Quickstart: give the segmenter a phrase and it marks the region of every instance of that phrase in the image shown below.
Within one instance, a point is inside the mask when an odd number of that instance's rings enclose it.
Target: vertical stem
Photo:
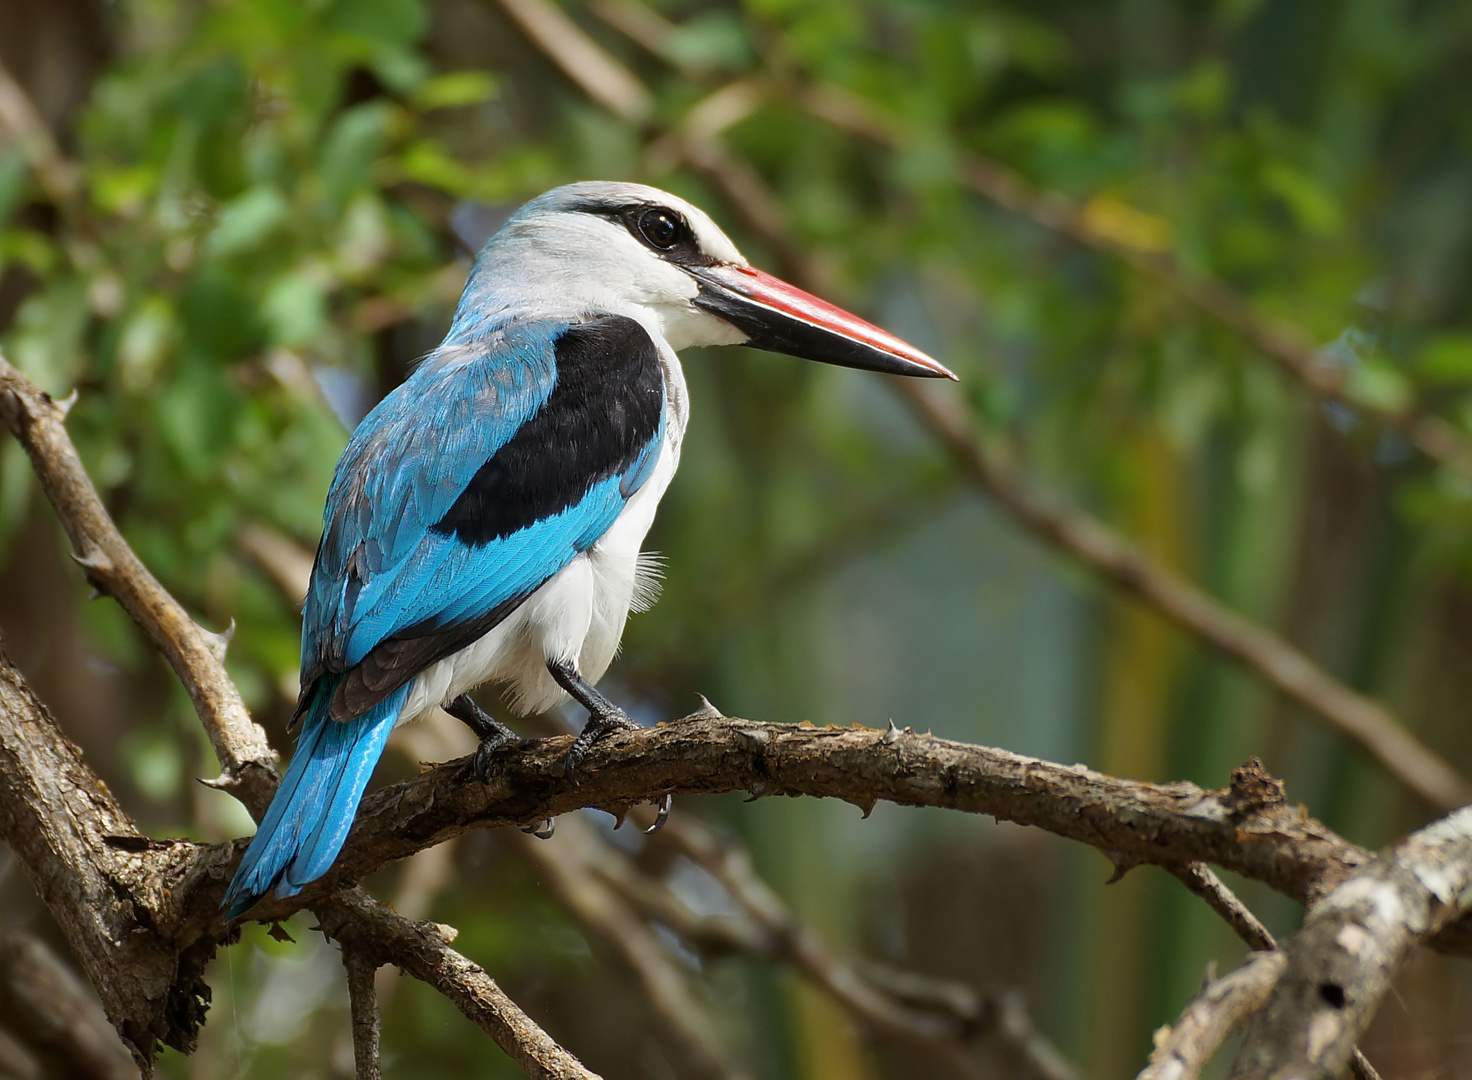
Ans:
[[[346,970],[350,1001],[353,1047],[357,1080],[381,1080],[380,1047],[381,1022],[374,977],[377,966],[356,950],[343,947],[343,962]]]

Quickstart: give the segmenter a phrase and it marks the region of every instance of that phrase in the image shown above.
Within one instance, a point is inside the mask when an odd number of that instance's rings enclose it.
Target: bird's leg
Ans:
[[[481,741],[471,761],[478,779],[483,783],[490,783],[492,756],[506,747],[523,741],[516,732],[490,715],[467,694],[462,694],[443,706],[445,711],[471,728]]]
[[[612,730],[620,729],[627,730],[640,727],[625,712],[578,674],[571,662],[551,660],[547,662],[548,669],[557,683],[590,712],[589,720],[564,758],[564,774],[572,784],[577,785],[576,770],[597,740]],[[669,818],[673,798],[667,793],[661,800],[656,820],[645,832],[651,834],[659,830]]]
[[[571,663],[563,660],[547,660],[547,667],[554,680],[570,695],[589,711],[589,720],[568,752],[564,761],[564,772],[569,781],[576,785],[576,770],[595,742],[612,730],[629,730],[639,727],[627,714],[582,677]]]

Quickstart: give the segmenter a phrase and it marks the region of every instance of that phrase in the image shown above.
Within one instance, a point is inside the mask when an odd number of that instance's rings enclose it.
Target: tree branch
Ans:
[[[106,1015],[145,1071],[149,1069],[157,1040],[188,1052],[210,996],[202,971],[214,949],[214,941],[202,935],[186,946],[158,929],[158,919],[169,906],[187,844],[154,841],[140,834],[107,788],[83,762],[79,750],[62,736],[54,721],[0,649],[0,833],[60,927],[74,956],[98,992]]]
[[[45,493],[70,538],[74,556],[95,588],[117,600],[174,669],[202,721],[223,771],[214,785],[232,793],[257,815],[263,811],[276,784],[277,757],[260,726],[251,719],[222,662],[230,631],[217,635],[201,628],[143,565],[120,534],[87,475],[63,424],[73,399],[59,402],[40,390],[0,355],[0,420],[23,446]]]
[[[634,804],[662,795],[730,792],[840,798],[866,810],[878,801],[952,809],[1035,826],[1097,848],[1118,862],[1167,864],[1208,860],[1265,883],[1304,904],[1312,903],[1371,859],[1370,855],[1289,804],[1281,786],[1254,761],[1235,771],[1227,789],[1207,790],[1185,782],[1156,785],[898,729],[826,728],[713,717],[704,712],[659,727],[612,734],[595,745],[574,789],[562,778],[562,761],[572,736],[539,739],[501,754],[491,784],[475,782],[468,758],[449,762],[368,796],[334,869],[295,898],[262,900],[251,912],[259,920],[281,919],[342,885],[427,846],[472,829],[533,822],[590,806],[621,816]],[[180,934],[207,933],[219,925],[217,906],[239,846],[193,847]],[[1440,932],[1433,944],[1444,952],[1472,956],[1472,926],[1458,922]]]
[[[381,1080],[382,1073],[380,1055],[381,1019],[374,978],[378,966],[353,947],[344,944],[342,954],[349,994],[352,1039],[356,1080]]]
[[[483,1030],[535,1080],[600,1080],[535,1024],[499,987],[485,971],[450,946],[456,933],[452,927],[406,919],[373,900],[361,889],[345,890],[316,909],[324,932],[371,963],[392,964],[440,991],[468,1018]]]
[[[1238,1080],[1292,1076],[1334,1076],[1341,1073],[1397,973],[1417,945],[1472,907],[1472,807],[1466,807],[1426,827],[1374,859],[1310,910],[1301,929],[1282,947],[1288,963],[1267,1005],[1250,1026],[1231,1075]]]
[[[1209,972],[1201,989],[1188,1005],[1174,1025],[1156,1032],[1154,1049],[1147,1065],[1138,1075],[1137,1080],[1195,1080],[1225,1040],[1242,1027],[1267,999],[1286,964],[1283,954],[1277,951],[1255,952],[1242,967],[1219,979]]]

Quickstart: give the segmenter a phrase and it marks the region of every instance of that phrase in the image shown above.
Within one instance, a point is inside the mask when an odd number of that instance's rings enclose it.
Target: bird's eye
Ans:
[[[669,211],[657,209],[648,209],[642,213],[638,219],[638,229],[645,241],[655,248],[661,250],[668,250],[674,247],[680,238],[681,224]]]

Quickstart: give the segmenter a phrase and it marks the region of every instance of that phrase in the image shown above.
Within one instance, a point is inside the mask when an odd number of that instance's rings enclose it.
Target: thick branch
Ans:
[[[866,810],[879,800],[983,814],[1040,828],[1097,848],[1118,861],[1165,864],[1210,861],[1262,882],[1305,904],[1320,898],[1370,859],[1370,855],[1288,803],[1280,785],[1253,762],[1234,772],[1231,786],[1213,792],[1188,783],[1149,784],[899,729],[824,728],[712,717],[705,713],[654,728],[610,735],[594,747],[574,789],[560,775],[570,736],[538,740],[500,755],[498,774],[488,786],[474,780],[467,759],[446,763],[369,796],[333,872],[295,898],[263,901],[251,912],[256,919],[282,919],[309,902],[394,860],[473,828],[529,823],[589,805],[621,816],[630,806],[666,791],[681,794],[730,792],[840,798]],[[220,895],[239,845],[194,848],[188,906],[178,917],[197,933],[214,932]],[[1472,928],[1458,922],[1433,941],[1442,951],[1472,956]]]
[[[1282,947],[1288,963],[1267,1006],[1250,1027],[1231,1076],[1244,1080],[1278,1080],[1289,1077],[1333,1077],[1342,1074],[1359,1039],[1413,948],[1472,907],[1472,807],[1464,808],[1425,828],[1378,857],[1311,909],[1302,928]]]
[[[201,976],[214,945],[183,946],[157,928],[157,920],[178,884],[177,872],[191,845],[155,842],[139,833],[109,790],[83,762],[79,750],[66,740],[5,655],[0,650],[0,839],[8,843],[99,995],[106,1014],[143,1069],[149,1069],[157,1040],[188,1051],[210,993]]]

